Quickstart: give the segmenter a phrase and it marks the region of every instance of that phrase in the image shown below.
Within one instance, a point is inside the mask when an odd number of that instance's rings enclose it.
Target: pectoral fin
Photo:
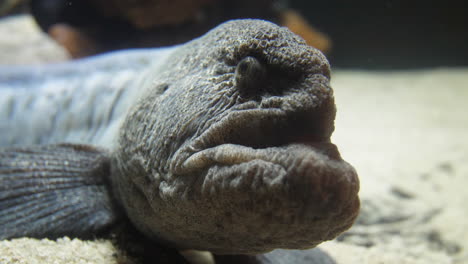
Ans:
[[[93,235],[112,224],[117,218],[119,214],[107,184],[110,171],[110,162],[106,153],[91,146],[81,145],[61,144],[59,145],[44,145],[27,147],[0,149],[0,239],[8,239],[18,237],[54,238],[62,236],[83,237],[88,237]]]

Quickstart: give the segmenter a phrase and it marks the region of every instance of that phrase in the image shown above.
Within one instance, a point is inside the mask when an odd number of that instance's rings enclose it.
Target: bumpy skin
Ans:
[[[355,170],[341,158],[336,147],[329,141],[334,128],[335,108],[332,90],[329,83],[330,71],[328,62],[320,52],[286,29],[261,20],[241,20],[225,23],[204,36],[181,47],[168,59],[163,74],[147,76],[147,92],[130,112],[121,130],[119,145],[114,157],[113,172],[114,191],[136,227],[149,236],[180,248],[202,249],[222,254],[252,254],[269,251],[276,248],[301,249],[313,247],[323,241],[332,239],[351,226],[358,213],[359,205],[358,193],[359,183]]]

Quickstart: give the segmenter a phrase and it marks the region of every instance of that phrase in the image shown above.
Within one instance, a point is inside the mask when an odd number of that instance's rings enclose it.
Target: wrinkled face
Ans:
[[[119,196],[130,218],[140,230],[152,237],[181,248],[191,248],[229,254],[250,254],[268,251],[277,248],[308,248],[333,238],[351,226],[358,212],[359,202],[357,195],[359,184],[355,170],[342,160],[337,149],[329,140],[334,128],[335,108],[332,91],[329,85],[329,65],[323,56],[287,30],[263,21],[248,20],[230,22],[215,29],[203,37],[181,47],[169,59],[163,72],[155,71],[150,77],[148,92],[129,115],[122,129],[117,160],[120,179],[116,181]]]

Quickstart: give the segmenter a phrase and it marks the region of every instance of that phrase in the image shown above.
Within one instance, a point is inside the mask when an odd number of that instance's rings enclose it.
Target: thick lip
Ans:
[[[211,126],[193,142],[176,155],[178,161],[172,169],[177,174],[184,174],[205,169],[214,164],[224,165],[228,166],[248,162],[257,159],[274,162],[268,154],[277,151],[281,151],[293,145],[302,145],[328,159],[341,160],[340,155],[335,145],[331,143],[329,139],[333,128],[333,117],[328,116],[330,112],[321,113],[320,109],[314,108],[298,111],[286,111],[280,108],[253,108],[233,111]]]
[[[331,143],[304,144],[298,143],[294,143],[282,146],[275,146],[259,149],[255,149],[251,147],[227,143],[229,144],[224,144],[198,152],[192,155],[181,164],[179,168],[179,172],[191,172],[204,169],[214,164],[218,164],[226,166],[239,164],[249,162],[253,160],[261,160],[273,163],[278,163],[272,153],[277,152],[287,152],[289,148],[296,147],[322,154],[323,159],[336,159],[333,157],[339,157],[339,153],[335,145]]]

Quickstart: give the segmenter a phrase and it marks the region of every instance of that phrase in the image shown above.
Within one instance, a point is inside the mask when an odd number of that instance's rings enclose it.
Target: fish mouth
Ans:
[[[209,234],[216,234],[212,241],[228,241],[230,245],[236,245],[236,253],[264,252],[276,248],[286,248],[293,249],[314,247],[323,241],[333,239],[351,226],[359,210],[359,182],[355,171],[352,166],[342,160],[336,146],[330,142],[330,136],[333,130],[334,105],[332,101],[326,105],[301,111],[289,111],[279,108],[251,109],[234,111],[216,123],[200,137],[194,147],[209,146],[188,156],[180,166],[181,172],[195,176],[185,199],[195,204],[199,211],[204,212],[200,217],[205,224],[202,228]],[[216,242],[207,246],[210,251],[228,255],[233,252],[220,247]],[[184,179],[188,177],[176,177]]]
[[[334,128],[335,109],[333,100],[318,107],[297,111],[289,111],[279,108],[260,108],[235,110],[213,125],[190,145],[190,153],[176,168],[177,173],[191,173],[198,170],[202,170],[214,165],[228,166],[260,159],[271,162],[276,162],[261,154],[267,152],[281,151],[292,146],[302,147],[321,154],[325,159],[341,160],[341,157],[335,145],[329,141]]]
[[[329,140],[334,129],[334,122],[336,111],[333,95],[329,82],[328,72],[321,68],[317,70],[312,66],[305,69],[293,69],[271,63],[269,59],[257,54],[250,54],[237,61],[234,76],[234,87],[242,101],[226,111],[224,116],[207,127],[204,132],[197,136],[176,154],[175,165],[172,169],[177,174],[191,173],[196,170],[206,169],[213,165],[223,165],[227,166],[249,161],[259,158],[246,152],[258,152],[280,150],[291,145],[300,145],[325,156],[330,159],[341,160],[338,150]],[[229,153],[225,148],[229,146]]]

